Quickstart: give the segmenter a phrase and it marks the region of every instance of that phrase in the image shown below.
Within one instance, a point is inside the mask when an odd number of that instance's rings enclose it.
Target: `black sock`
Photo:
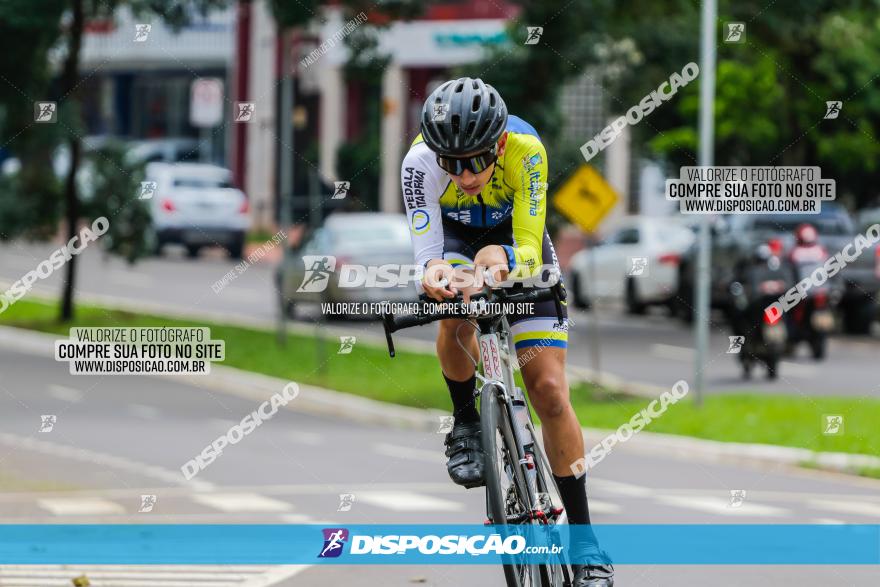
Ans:
[[[476,409],[474,391],[475,393],[476,375],[472,376],[468,380],[461,382],[454,381],[443,374],[449,390],[453,405],[453,412],[456,423],[467,423],[479,421],[479,415]]]
[[[554,475],[553,476],[559,490],[567,515],[570,524],[591,524],[590,520],[586,490],[586,475],[582,475],[578,478],[573,475],[569,476],[561,477]]]
[[[561,477],[554,474],[553,476],[558,488],[567,516],[570,525],[582,525],[586,528],[579,529],[576,536],[572,536],[571,562],[578,565],[589,564],[597,564],[595,560],[590,558],[590,554],[595,554],[598,549],[598,541],[590,526],[590,520],[586,487],[586,474],[576,478],[574,475]]]

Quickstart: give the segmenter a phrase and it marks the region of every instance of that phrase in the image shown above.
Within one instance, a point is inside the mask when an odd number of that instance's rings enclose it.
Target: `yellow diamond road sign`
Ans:
[[[604,218],[616,204],[618,200],[618,195],[599,173],[591,166],[583,164],[562,186],[554,195],[553,204],[557,210],[586,232],[594,232]]]

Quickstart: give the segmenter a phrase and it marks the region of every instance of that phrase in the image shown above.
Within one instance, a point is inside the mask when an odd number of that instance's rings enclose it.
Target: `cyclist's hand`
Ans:
[[[487,268],[495,284],[501,283],[507,279],[508,273],[508,260],[506,252],[500,245],[489,245],[479,250],[474,260],[477,271],[479,271],[483,268]]]
[[[426,295],[430,298],[440,302],[453,297],[458,293],[458,289],[452,285],[454,280],[454,269],[449,263],[442,259],[433,259],[428,262],[421,285]]]

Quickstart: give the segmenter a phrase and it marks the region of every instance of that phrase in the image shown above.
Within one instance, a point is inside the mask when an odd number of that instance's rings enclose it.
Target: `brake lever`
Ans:
[[[383,314],[382,316],[383,328],[385,333],[389,354],[391,358],[395,358],[395,351],[392,337],[391,332],[389,328],[389,320],[393,320],[393,314]]]
[[[553,287],[554,303],[559,326],[563,327],[562,302],[566,297],[566,293],[561,281],[560,279]]]

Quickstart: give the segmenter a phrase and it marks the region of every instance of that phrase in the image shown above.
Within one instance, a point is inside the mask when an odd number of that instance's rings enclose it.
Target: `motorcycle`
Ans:
[[[807,292],[806,297],[787,313],[787,323],[789,331],[789,336],[786,352],[793,355],[799,343],[804,342],[808,343],[813,359],[822,360],[826,356],[828,334],[834,329],[835,323],[832,307],[841,294],[835,280],[830,279],[819,285],[813,285]],[[823,247],[816,245],[805,247],[797,246],[792,250],[789,259],[795,270],[797,280],[799,281],[808,277],[818,268],[822,267],[827,257],[827,253]]]
[[[778,378],[778,368],[788,337],[785,321],[779,318],[774,319],[764,310],[793,285],[793,273],[790,266],[782,263],[780,258],[769,253],[769,248],[761,251],[750,264],[739,271],[740,279],[730,284],[730,291],[733,301],[733,308],[731,312],[731,324],[734,337],[730,350],[738,354],[744,378],[749,379],[755,364],[762,363],[766,366],[768,380]]]

